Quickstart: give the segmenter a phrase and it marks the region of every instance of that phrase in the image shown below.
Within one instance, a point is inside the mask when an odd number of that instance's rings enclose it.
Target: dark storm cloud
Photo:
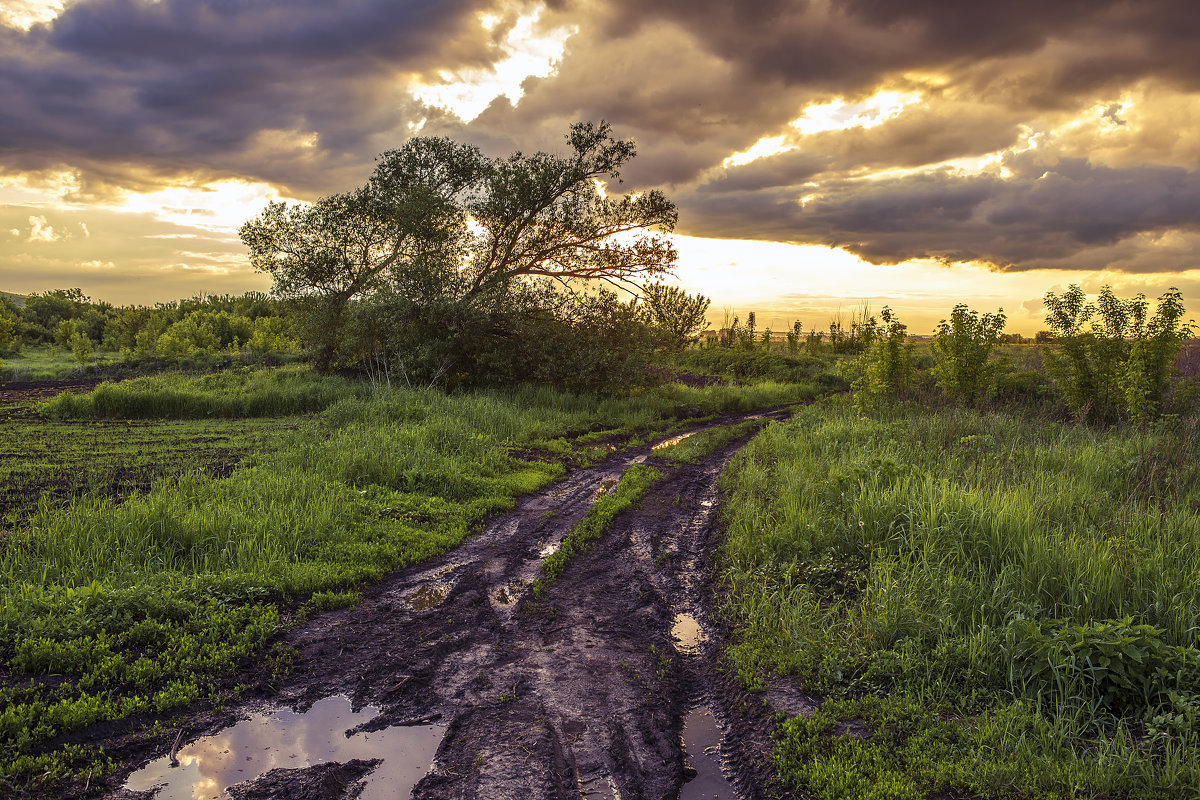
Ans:
[[[62,166],[83,167],[87,178],[123,182],[126,165],[163,174],[251,177],[304,191],[323,189],[348,179],[358,181],[378,148],[372,137],[402,129],[422,111],[396,84],[396,72],[422,70],[431,65],[474,66],[490,63],[497,55],[495,40],[479,26],[477,14],[483,0],[354,0],[350,2],[236,2],[232,0],[86,0],[66,9],[52,24],[33,27],[28,33],[0,26],[0,163],[12,171]],[[318,147],[304,160],[277,140],[289,133],[318,134]],[[264,142],[264,132],[282,132]]]
[[[1044,165],[1028,154],[1006,160],[1012,176],[966,175],[949,170],[879,179],[828,181],[803,205],[794,189],[723,193],[700,191],[681,197],[685,232],[707,231],[707,235],[742,236],[838,246],[876,263],[896,263],[912,258],[930,257],[948,261],[983,261],[1004,269],[1086,266],[1071,260],[1079,254],[1107,250],[1118,253],[1133,242],[1170,231],[1200,231],[1200,173],[1172,167],[1148,166],[1120,169],[1097,167],[1077,158]],[[1140,263],[1133,258],[1124,269],[1185,269],[1200,266],[1193,250],[1176,248]]]
[[[618,0],[608,3],[607,24],[614,37],[636,25],[666,21],[689,31],[710,51],[743,68],[748,78],[778,80],[833,92],[869,91],[884,75],[916,70],[944,70],[960,74],[969,72],[965,66],[997,59],[1032,56],[1053,40],[1080,42],[1087,46],[1041,73],[1039,91],[1046,95],[1087,91],[1149,75],[1172,77],[1190,86],[1200,85],[1200,49],[1194,45],[1200,33],[1200,15],[1193,0],[1058,0],[996,0],[989,2],[862,0],[765,0],[753,3],[731,3],[724,0]]]

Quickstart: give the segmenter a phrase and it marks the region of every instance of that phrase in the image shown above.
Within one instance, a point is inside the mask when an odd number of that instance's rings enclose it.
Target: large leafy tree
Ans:
[[[576,123],[565,136],[571,149],[567,155],[515,153],[506,158],[488,159],[474,147],[443,138],[414,138],[399,149],[383,153],[365,187],[324,198],[308,206],[273,203],[239,230],[255,268],[272,274],[276,296],[297,301],[320,368],[330,368],[347,342],[348,312],[354,303],[386,294],[393,319],[407,312],[427,318],[429,307],[448,309],[443,334],[453,336],[457,319],[477,318],[479,311],[510,297],[514,281],[538,277],[566,283],[591,280],[627,283],[669,271],[677,254],[663,233],[674,229],[676,208],[659,190],[613,197],[602,190],[603,181],[619,179],[621,169],[636,153],[634,142],[614,138],[608,124]]]

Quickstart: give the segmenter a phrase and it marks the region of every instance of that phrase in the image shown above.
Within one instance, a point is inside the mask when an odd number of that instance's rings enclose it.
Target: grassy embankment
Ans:
[[[1196,648],[1200,601],[1200,474],[1200,441],[1195,420],[1166,421],[1153,429],[1097,429],[1045,422],[1029,415],[909,408],[876,420],[857,417],[845,399],[822,401],[764,433],[739,454],[723,478],[728,529],[723,577],[729,588],[726,611],[741,633],[729,654],[747,686],[761,688],[773,674],[789,675],[826,701],[815,715],[783,722],[774,754],[780,777],[793,789],[811,798],[923,798],[935,794],[1022,798],[1185,797],[1200,791],[1200,649]]]
[[[147,720],[222,689],[222,679],[239,660],[262,649],[287,621],[284,609],[311,597],[304,609],[326,607],[395,568],[433,556],[456,545],[489,515],[511,507],[516,496],[542,487],[563,473],[561,464],[512,456],[532,450],[582,461],[608,453],[611,445],[679,427],[681,419],[781,405],[812,397],[816,386],[764,382],[750,386],[693,388],[671,385],[628,398],[604,399],[538,389],[462,394],[400,390],[367,394],[361,384],[293,368],[264,373],[233,371],[202,378],[166,375],[102,387],[89,396],[56,398],[40,407],[47,416],[206,418],[260,415],[274,440],[224,478],[194,471],[154,482],[148,492],[127,498],[96,494],[57,505],[45,501],[0,542],[0,788],[106,769],[105,756],[87,748],[62,745],[59,736],[97,722],[144,713]],[[31,416],[11,425],[55,426]],[[266,418],[322,409],[316,417]]]

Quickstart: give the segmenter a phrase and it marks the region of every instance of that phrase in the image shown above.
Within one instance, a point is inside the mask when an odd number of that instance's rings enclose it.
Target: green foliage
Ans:
[[[701,333],[709,325],[704,319],[710,303],[710,299],[698,294],[693,297],[681,289],[660,283],[647,285],[643,290],[641,310],[648,324],[660,334],[669,349],[682,350],[697,341]]]
[[[1122,619],[1074,624],[1064,620],[1017,619],[1007,627],[1013,685],[1054,708],[1115,716],[1148,717],[1155,712],[1170,712],[1177,697],[1200,695],[1200,651],[1193,646],[1171,645],[1163,641],[1163,631],[1147,624],[1135,624],[1129,615]]]
[[[1047,323],[1056,345],[1045,350],[1047,366],[1073,412],[1080,420],[1108,422],[1124,419],[1143,422],[1156,418],[1161,413],[1173,364],[1183,342],[1192,333],[1192,326],[1182,322],[1185,311],[1180,291],[1173,288],[1160,296],[1154,315],[1149,317],[1149,303],[1141,293],[1126,301],[1116,297],[1109,286],[1103,287],[1094,305],[1086,301],[1086,296],[1078,285],[1072,285],[1060,296],[1052,292],[1046,293]]]
[[[18,341],[16,334],[18,319],[14,309],[6,302],[0,302],[0,352],[7,353],[14,349]]]
[[[996,314],[971,311],[964,303],[954,306],[949,320],[940,321],[929,348],[937,361],[933,373],[939,385],[950,398],[970,405],[989,399],[995,390],[996,366],[988,361],[992,348],[1003,340],[1003,330],[1006,318],[1001,308]]]
[[[890,308],[884,307],[881,313],[881,326],[872,318],[863,335],[871,343],[866,351],[852,362],[843,362],[842,367],[845,375],[854,377],[851,385],[855,406],[863,413],[872,412],[893,404],[910,389],[915,369],[912,354],[913,346],[907,343],[907,328],[893,314]]]
[[[676,257],[669,240],[650,231],[671,231],[677,218],[674,205],[657,189],[621,197],[601,195],[596,182],[618,177],[620,168],[636,154],[632,141],[614,139],[608,124],[577,123],[566,134],[572,153],[567,156],[516,153],[505,159],[486,159],[475,147],[443,139],[414,137],[400,149],[384,153],[366,186],[304,206],[273,203],[239,230],[255,268],[273,275],[275,296],[293,300],[304,338],[314,347],[316,367],[322,372],[342,363],[413,376],[418,383],[435,384],[449,375],[473,375],[475,365],[465,362],[477,337],[498,349],[505,325],[537,328],[541,316],[563,319],[557,300],[526,312],[528,319],[514,320],[513,297],[533,298],[518,285],[528,278],[545,278],[563,282],[594,280],[617,282],[666,272]],[[519,359],[532,338],[516,337],[508,345]],[[604,367],[588,364],[598,374]]]
[[[81,332],[77,332],[70,337],[68,345],[76,362],[81,365],[86,364],[93,360],[95,353],[95,349],[94,345],[87,335]]]
[[[795,740],[776,751],[782,773],[813,797],[842,797],[870,791],[876,775],[931,795],[1042,797],[1161,796],[1200,780],[1197,721],[1200,716],[1195,620],[1200,611],[1200,561],[1192,533],[1200,527],[1200,484],[1191,465],[1200,455],[1194,422],[1100,429],[1045,421],[1024,413],[901,407],[884,419],[859,416],[846,399],[834,398],[800,409],[790,422],[770,426],[738,454],[722,478],[727,536],[721,579],[730,588],[723,613],[740,631],[728,654],[745,684],[766,685],[776,673],[794,676],[804,690],[826,696],[822,711],[884,694],[904,705],[886,725],[869,705],[832,715],[831,724],[794,723]],[[894,738],[888,729],[936,735],[937,747],[920,738]],[[838,725],[861,721],[863,738],[838,734]]]

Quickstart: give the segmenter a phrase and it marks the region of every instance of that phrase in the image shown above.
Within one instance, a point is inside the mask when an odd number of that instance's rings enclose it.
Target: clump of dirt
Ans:
[[[361,795],[363,785],[361,779],[381,763],[381,759],[362,760],[353,759],[343,764],[331,762],[298,769],[275,769],[255,780],[232,786],[227,789],[230,800],[330,800],[335,797],[341,800],[353,800]]]
[[[356,730],[372,731],[436,720],[447,728],[431,768],[413,790],[413,798],[561,799],[566,798],[676,798],[699,764],[683,747],[684,720],[702,705],[722,732],[719,763],[725,774],[703,776],[741,800],[775,797],[768,783],[773,713],[761,696],[745,695],[727,670],[718,669],[725,637],[713,618],[710,556],[719,545],[716,521],[718,474],[743,440],[693,465],[656,464],[665,474],[637,506],[624,513],[589,551],[577,557],[536,603],[527,590],[545,558],[586,513],[599,491],[631,464],[653,458],[650,446],[573,473],[554,487],[521,499],[514,511],[498,517],[454,551],[438,559],[394,574],[365,592],[359,606],[323,614],[291,629],[279,643],[294,654],[290,672],[280,680],[263,661],[248,665],[238,679],[252,700],[303,711],[330,695],[347,695],[355,707],[372,706],[380,711]],[[108,783],[109,797],[129,770],[170,748],[169,734],[139,734],[131,724],[102,743],[128,767]],[[299,798],[326,775],[343,775],[328,764],[301,770],[278,770],[256,781],[251,790],[276,792],[238,796]],[[212,733],[230,723],[233,711],[197,708],[186,722],[189,731]],[[346,797],[340,783],[318,797]]]

